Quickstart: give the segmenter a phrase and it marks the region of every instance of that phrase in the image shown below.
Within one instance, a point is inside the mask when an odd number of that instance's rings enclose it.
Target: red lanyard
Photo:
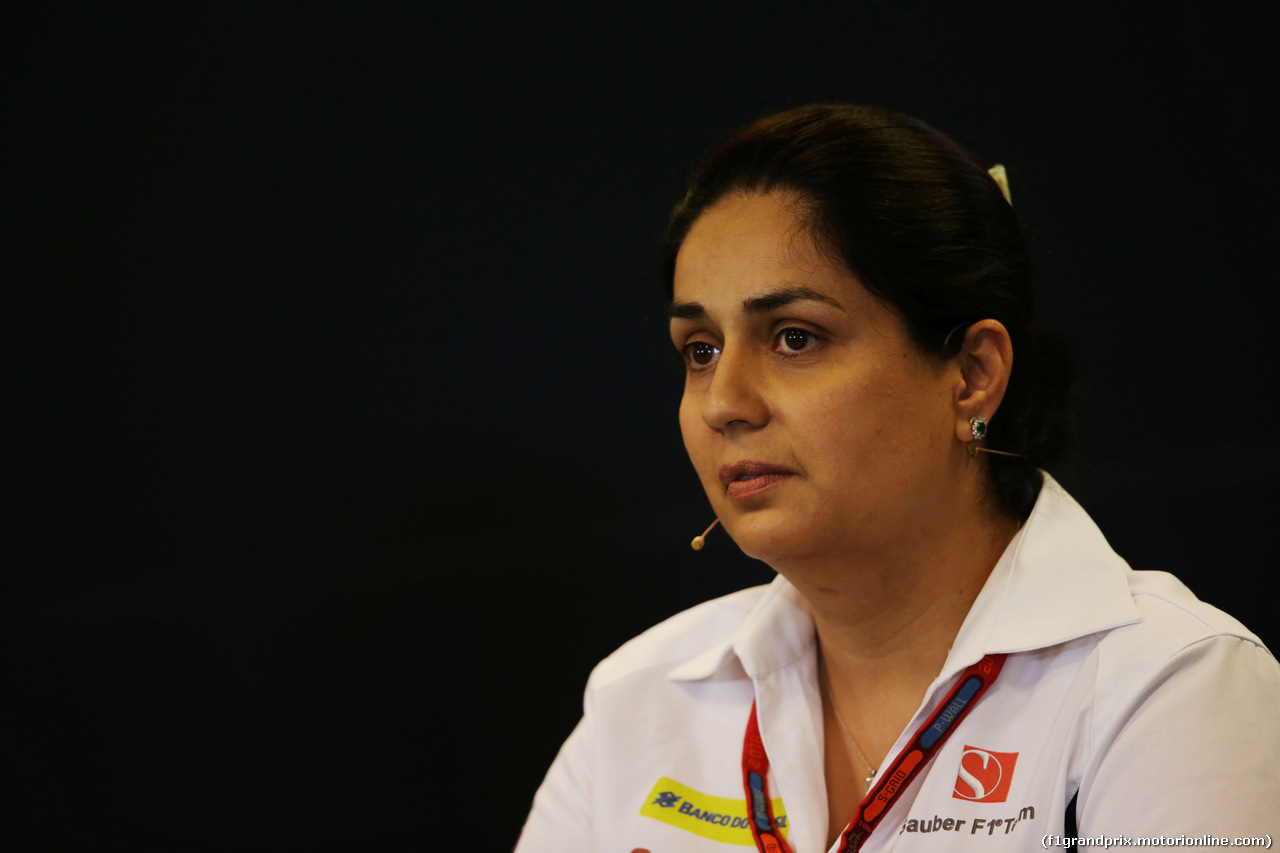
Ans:
[[[898,755],[861,802],[853,819],[843,832],[837,850],[841,853],[856,853],[883,817],[896,797],[905,790],[999,675],[1007,655],[998,654],[987,656],[963,672],[957,684],[915,733],[911,741]],[[749,826],[759,851],[763,853],[792,853],[778,830],[767,787],[768,759],[759,731],[754,701],[744,739],[742,766]]]

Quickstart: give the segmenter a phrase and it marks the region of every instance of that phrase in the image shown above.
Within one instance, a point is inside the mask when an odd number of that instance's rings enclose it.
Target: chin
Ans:
[[[783,561],[803,550],[802,543],[812,542],[812,532],[805,529],[804,525],[796,524],[794,519],[779,518],[777,513],[756,512],[741,515],[730,523],[725,523],[726,530],[743,553],[754,559],[760,560],[773,567],[776,561]]]

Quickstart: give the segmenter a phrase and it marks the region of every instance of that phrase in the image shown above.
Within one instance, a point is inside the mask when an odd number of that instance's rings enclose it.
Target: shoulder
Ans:
[[[1084,816],[1081,835],[1124,828],[1126,835],[1167,835],[1203,833],[1207,828],[1217,835],[1256,835],[1274,824],[1274,804],[1280,793],[1280,774],[1273,765],[1280,747],[1280,726],[1273,710],[1280,704],[1280,665],[1261,641],[1239,621],[1195,597],[1179,580],[1163,572],[1135,571],[1128,574],[1133,603],[1142,618],[1137,622],[1110,630],[1097,643],[1097,682],[1090,705],[1092,718],[1086,737],[1089,755],[1082,769],[1078,812]]]
[[[995,630],[1001,644],[1011,650],[1050,646],[1079,638],[1096,647],[1106,660],[1131,674],[1157,667],[1191,647],[1205,642],[1246,647],[1268,654],[1258,637],[1238,620],[1196,597],[1177,577],[1163,571],[1136,571],[1114,552],[1090,516],[1048,475],[1031,517],[992,575],[991,606],[998,611]]]
[[[1130,571],[1126,574],[1132,600],[1141,618],[1138,623],[1110,630],[1102,645],[1114,652],[1109,657],[1118,664],[1124,662],[1130,667],[1160,667],[1192,648],[1206,643],[1238,648],[1244,653],[1257,653],[1269,659],[1271,655],[1259,638],[1235,618],[1198,598],[1176,577],[1164,571]]]
[[[1280,702],[1280,665],[1261,640],[1238,620],[1198,598],[1175,576],[1159,571],[1129,571],[1128,577],[1133,603],[1142,618],[1137,622],[1110,630],[1098,643],[1098,722],[1102,728],[1123,726],[1133,714],[1147,712],[1158,703],[1171,702],[1188,714],[1188,702],[1198,702],[1219,708],[1215,713],[1222,715],[1222,701],[1230,696],[1236,711]]]
[[[735,633],[768,591],[769,586],[763,585],[745,589],[696,605],[661,622],[625,643],[596,666],[590,678],[590,687],[598,689],[654,669],[669,670],[701,654],[728,647]]]
[[[1158,629],[1174,638],[1196,639],[1219,635],[1232,636],[1262,647],[1261,641],[1238,620],[1195,596],[1179,579],[1169,573],[1157,571],[1130,571],[1128,576],[1130,589],[1136,606],[1153,629]]]

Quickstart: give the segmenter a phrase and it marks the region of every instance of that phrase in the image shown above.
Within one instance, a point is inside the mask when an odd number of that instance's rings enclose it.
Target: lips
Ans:
[[[722,466],[719,472],[719,479],[731,499],[743,499],[755,496],[796,475],[792,470],[780,466],[754,461],[742,461],[737,463]]]

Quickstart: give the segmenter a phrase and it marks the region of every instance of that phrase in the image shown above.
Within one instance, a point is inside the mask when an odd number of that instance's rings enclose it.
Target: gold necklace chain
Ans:
[[[864,782],[869,788],[875,776],[876,772],[857,744],[845,722],[829,679],[824,660],[820,656],[819,663],[819,669],[839,725],[846,739],[868,770],[868,774]]]

